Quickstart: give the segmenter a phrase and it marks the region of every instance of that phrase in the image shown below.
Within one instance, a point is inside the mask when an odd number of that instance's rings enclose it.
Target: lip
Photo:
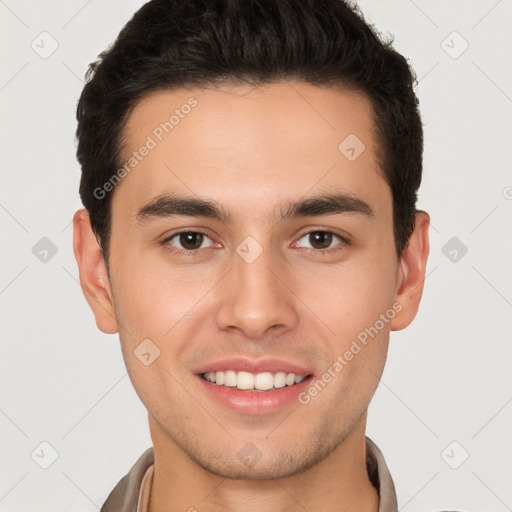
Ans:
[[[241,390],[235,387],[230,387],[213,383],[207,381],[199,375],[195,376],[209,397],[213,398],[216,402],[232,411],[247,415],[263,415],[277,412],[295,402],[298,407],[298,395],[310,386],[314,376],[310,375],[303,381],[295,385],[264,391],[257,391],[253,390],[249,391]]]
[[[197,375],[210,372],[233,370],[237,372],[244,371],[256,374],[266,372],[276,373],[280,371],[287,373],[293,373],[297,375],[305,376],[313,374],[312,370],[286,361],[272,358],[256,360],[240,357],[236,358],[224,359],[209,363],[192,371]]]
[[[277,412],[294,403],[298,403],[298,395],[310,386],[314,377],[312,370],[283,360],[273,359],[265,359],[255,360],[241,357],[220,360],[209,363],[194,370],[195,376],[204,392],[217,403],[233,412],[249,415],[263,415]],[[274,373],[281,371],[307,377],[301,383],[265,391],[245,390],[239,390],[238,388],[215,384],[205,380],[201,375],[208,372],[227,371],[227,370],[244,371],[256,374],[266,372]]]

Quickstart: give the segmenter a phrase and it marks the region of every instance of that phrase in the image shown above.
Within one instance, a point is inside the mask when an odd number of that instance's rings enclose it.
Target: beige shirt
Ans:
[[[153,448],[148,448],[137,461],[128,474],[124,476],[112,491],[101,509],[101,512],[148,512],[150,493],[154,467],[154,455]],[[378,492],[380,501],[378,512],[398,512],[396,494],[394,484],[381,451],[370,439],[366,436],[367,460],[367,468],[370,480]]]

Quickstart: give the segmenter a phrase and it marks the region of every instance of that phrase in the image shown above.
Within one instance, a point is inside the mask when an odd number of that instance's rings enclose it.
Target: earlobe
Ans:
[[[109,279],[106,270],[103,254],[92,229],[88,212],[84,209],[79,209],[73,217],[73,250],[78,264],[80,284],[85,297],[94,314],[98,328],[106,334],[113,334],[119,332],[114,311]]]
[[[429,252],[429,238],[428,233],[430,221],[429,215],[423,211],[418,211],[416,214],[415,227],[407,245],[401,256],[395,301],[401,305],[400,311],[391,322],[391,330],[397,331],[403,329],[409,325],[416,315],[418,310],[423,291],[427,261]]]

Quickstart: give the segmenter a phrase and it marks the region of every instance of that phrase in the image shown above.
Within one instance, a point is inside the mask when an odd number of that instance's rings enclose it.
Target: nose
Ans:
[[[220,304],[216,314],[216,319],[218,327],[223,330],[234,331],[238,330],[247,338],[260,339],[266,335],[268,330],[275,329],[285,330],[295,327],[298,322],[296,298],[293,292],[293,279],[283,266],[283,263],[279,264],[278,258],[273,258],[270,251],[264,251],[256,260],[249,263],[236,253],[233,254],[232,262],[233,268],[220,284],[220,288],[216,292],[220,294]]]

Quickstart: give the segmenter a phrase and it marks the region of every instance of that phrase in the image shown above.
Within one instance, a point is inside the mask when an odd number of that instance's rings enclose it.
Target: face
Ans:
[[[122,158],[126,171],[112,195],[112,234],[110,244],[110,281],[104,282],[115,319],[102,319],[98,308],[97,323],[105,332],[119,332],[125,362],[135,389],[148,411],[152,435],[208,470],[228,478],[279,478],[295,474],[321,461],[357,429],[362,430],[368,405],[384,367],[390,329],[403,327],[405,310],[412,310],[402,299],[406,268],[395,253],[391,192],[379,169],[378,148],[370,104],[362,94],[290,82],[258,87],[227,85],[220,88],[165,91],[150,94],[139,102],[127,120]]]

